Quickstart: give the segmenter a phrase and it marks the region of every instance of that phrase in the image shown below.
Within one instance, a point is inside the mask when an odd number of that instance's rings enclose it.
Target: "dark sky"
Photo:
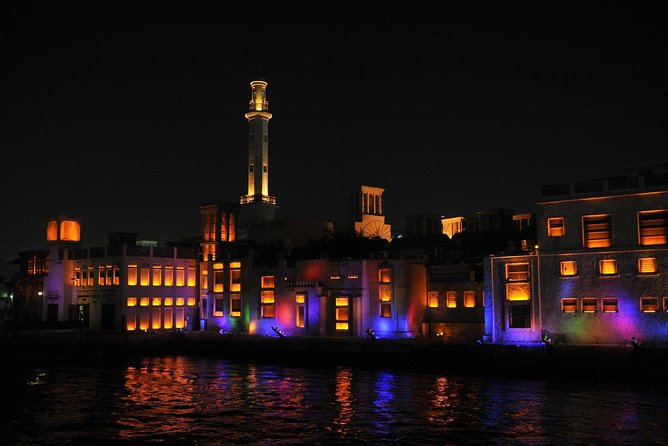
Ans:
[[[270,192],[280,205],[277,217],[302,217],[340,221],[347,217],[348,195],[362,184],[384,187],[386,219],[396,228],[403,227],[406,214],[427,213],[455,216],[495,207],[531,212],[542,185],[582,180],[618,173],[624,168],[667,161],[668,119],[668,42],[661,2],[524,2],[441,2],[442,12],[427,4],[389,8],[320,4],[314,9],[278,2],[252,7],[194,2],[13,2],[3,11],[0,27],[3,49],[1,76],[2,132],[2,217],[0,225],[0,259],[12,259],[18,251],[44,247],[46,217],[60,213],[80,218],[85,245],[104,245],[107,232],[138,232],[140,239],[166,241],[197,234],[200,229],[199,204],[213,199],[234,200],[246,192],[247,134],[246,112],[251,80],[260,76],[267,80],[270,109]]]

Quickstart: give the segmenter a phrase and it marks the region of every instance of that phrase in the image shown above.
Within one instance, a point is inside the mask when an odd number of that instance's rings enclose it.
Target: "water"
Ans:
[[[145,358],[113,364],[77,367],[57,366],[14,373],[3,381],[4,396],[0,410],[0,437],[2,445],[43,444],[185,444],[217,445],[412,444],[511,444],[668,444],[668,392],[617,384],[531,381],[445,375],[348,367],[298,368],[219,359],[178,356]]]

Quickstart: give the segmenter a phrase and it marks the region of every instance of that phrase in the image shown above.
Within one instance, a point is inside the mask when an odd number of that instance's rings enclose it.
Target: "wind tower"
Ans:
[[[268,124],[273,115],[269,111],[266,89],[267,89],[267,82],[263,80],[255,80],[250,83],[251,89],[251,98],[249,102],[249,111],[244,114],[249,124],[248,147],[248,187],[247,194],[240,197],[240,219],[246,224],[250,224],[274,220],[274,215],[277,208],[275,197],[269,195],[269,160],[268,156],[269,140]]]

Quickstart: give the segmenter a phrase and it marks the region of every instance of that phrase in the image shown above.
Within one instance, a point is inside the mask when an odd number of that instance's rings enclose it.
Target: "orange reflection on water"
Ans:
[[[336,390],[335,394],[338,407],[338,413],[333,422],[336,427],[336,432],[342,434],[347,433],[349,424],[354,414],[353,398],[352,393],[352,371],[348,369],[339,368],[336,373]]]

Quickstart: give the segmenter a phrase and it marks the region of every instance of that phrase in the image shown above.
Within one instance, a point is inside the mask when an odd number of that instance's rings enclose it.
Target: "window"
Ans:
[[[151,329],[160,329],[162,325],[162,317],[161,298],[157,297],[151,298]]]
[[[657,267],[656,258],[638,258],[638,272],[642,274],[649,274],[657,272]]]
[[[230,297],[230,316],[233,317],[240,317],[241,315],[241,295],[239,294],[232,294]]]
[[[273,276],[261,276],[261,288],[264,289],[273,289],[275,286],[275,277]]]
[[[162,267],[159,265],[155,265],[157,266],[153,266],[153,286],[161,286],[162,282]]]
[[[94,268],[93,266],[89,266],[88,269],[88,278],[87,282],[88,286],[93,286],[94,284]]]
[[[215,295],[214,296],[214,310],[213,312],[214,316],[224,316],[224,302],[223,295],[221,294],[217,294]]]
[[[506,277],[507,281],[527,281],[529,278],[529,263],[510,263],[506,265]]]
[[[241,277],[240,262],[231,262],[230,265],[231,270],[230,273],[230,291],[235,292],[241,292]]]
[[[78,266],[75,270],[74,286],[81,286],[81,271],[79,267]]]
[[[187,286],[190,287],[194,287],[196,282],[196,273],[195,268],[189,267],[187,270]]]
[[[216,293],[220,293],[224,291],[224,271],[220,270],[214,270],[213,273],[213,291]]]
[[[275,318],[275,293],[274,295],[275,277],[273,276],[261,276],[261,289],[262,287],[261,296],[261,318]]]
[[[565,313],[576,313],[577,311],[577,299],[573,298],[564,298],[561,300],[562,312]]]
[[[165,297],[164,300],[164,306],[173,306],[174,300],[172,297]]]
[[[306,293],[297,293],[295,298],[296,304],[296,326],[299,328],[305,328],[305,317]]]
[[[457,295],[456,291],[447,291],[446,294],[446,307],[449,308],[456,308],[457,304]]]
[[[149,298],[147,297],[141,297],[139,300],[139,302],[140,306],[145,307],[149,306]]]
[[[612,244],[612,217],[609,215],[596,215],[592,216],[585,216],[582,218],[583,226],[583,239],[584,247],[589,248],[597,248],[610,247]]]
[[[114,270],[111,265],[107,265],[105,273],[106,277],[105,278],[105,285],[109,285],[108,286],[112,285],[113,281],[113,276]]]
[[[516,304],[508,306],[509,328],[531,328],[531,309],[529,303],[525,304]]]
[[[185,271],[183,267],[176,267],[176,286],[184,286],[185,280]]]
[[[560,262],[560,275],[563,276],[576,276],[577,274],[577,265],[576,261],[564,261]]]
[[[208,290],[208,272],[206,269],[202,269],[201,271],[200,284],[202,290]]]
[[[105,267],[101,265],[100,265],[98,269],[98,285],[103,286],[105,285],[105,278],[106,276],[105,271]]]
[[[196,304],[196,298],[192,297],[188,297],[186,302],[187,304],[187,306],[195,306]]]
[[[596,313],[597,311],[597,299],[595,298],[583,298],[582,301],[582,312],[585,313]]]
[[[149,268],[140,268],[140,285],[143,286],[148,286],[149,284],[149,278],[150,272]]]
[[[335,300],[335,326],[336,330],[349,330],[349,297],[337,297]]]
[[[605,259],[599,261],[599,270],[601,275],[617,275],[617,265],[616,260],[612,259]]]
[[[174,270],[172,266],[165,266],[164,271],[164,286],[173,286],[173,278]]]
[[[429,291],[427,295],[428,299],[428,307],[431,308],[438,308],[438,291]]]
[[[656,210],[654,211],[644,211],[638,213],[638,220],[639,242],[642,245],[655,245],[666,244],[668,241],[668,211],[664,210]]]
[[[663,310],[664,312],[668,312],[668,297],[663,297]]]
[[[200,302],[201,306],[201,310],[200,317],[203,319],[208,319],[208,298],[204,297],[201,297]]]
[[[137,284],[137,266],[135,265],[128,265],[128,280],[127,284],[130,286],[136,286]]]
[[[380,318],[392,318],[392,310],[391,306],[392,296],[392,289],[390,285],[380,285],[379,288],[380,314]]]
[[[531,295],[530,284],[529,282],[520,282],[516,283],[506,283],[506,297],[508,301],[526,301],[530,300]]]
[[[475,295],[474,291],[464,291],[464,307],[468,308],[472,308],[475,307]]]
[[[656,313],[658,310],[658,298],[654,297],[640,297],[640,308],[643,313]]]
[[[602,304],[602,312],[605,313],[617,313],[618,311],[618,299],[616,298],[603,298],[601,302]]]
[[[120,283],[120,268],[116,266],[114,266],[113,271],[113,285],[119,285]]]
[[[137,298],[135,297],[128,297],[127,300],[127,306],[129,307],[133,307],[137,305]]]
[[[176,306],[184,306],[185,303],[185,299],[182,297],[177,297],[176,300]]]
[[[561,217],[554,218],[548,218],[547,223],[547,227],[548,237],[561,237],[565,235],[564,226],[564,219]]]
[[[388,284],[386,283],[391,283],[391,270],[388,268],[382,268],[384,269],[379,269],[379,283]]]

